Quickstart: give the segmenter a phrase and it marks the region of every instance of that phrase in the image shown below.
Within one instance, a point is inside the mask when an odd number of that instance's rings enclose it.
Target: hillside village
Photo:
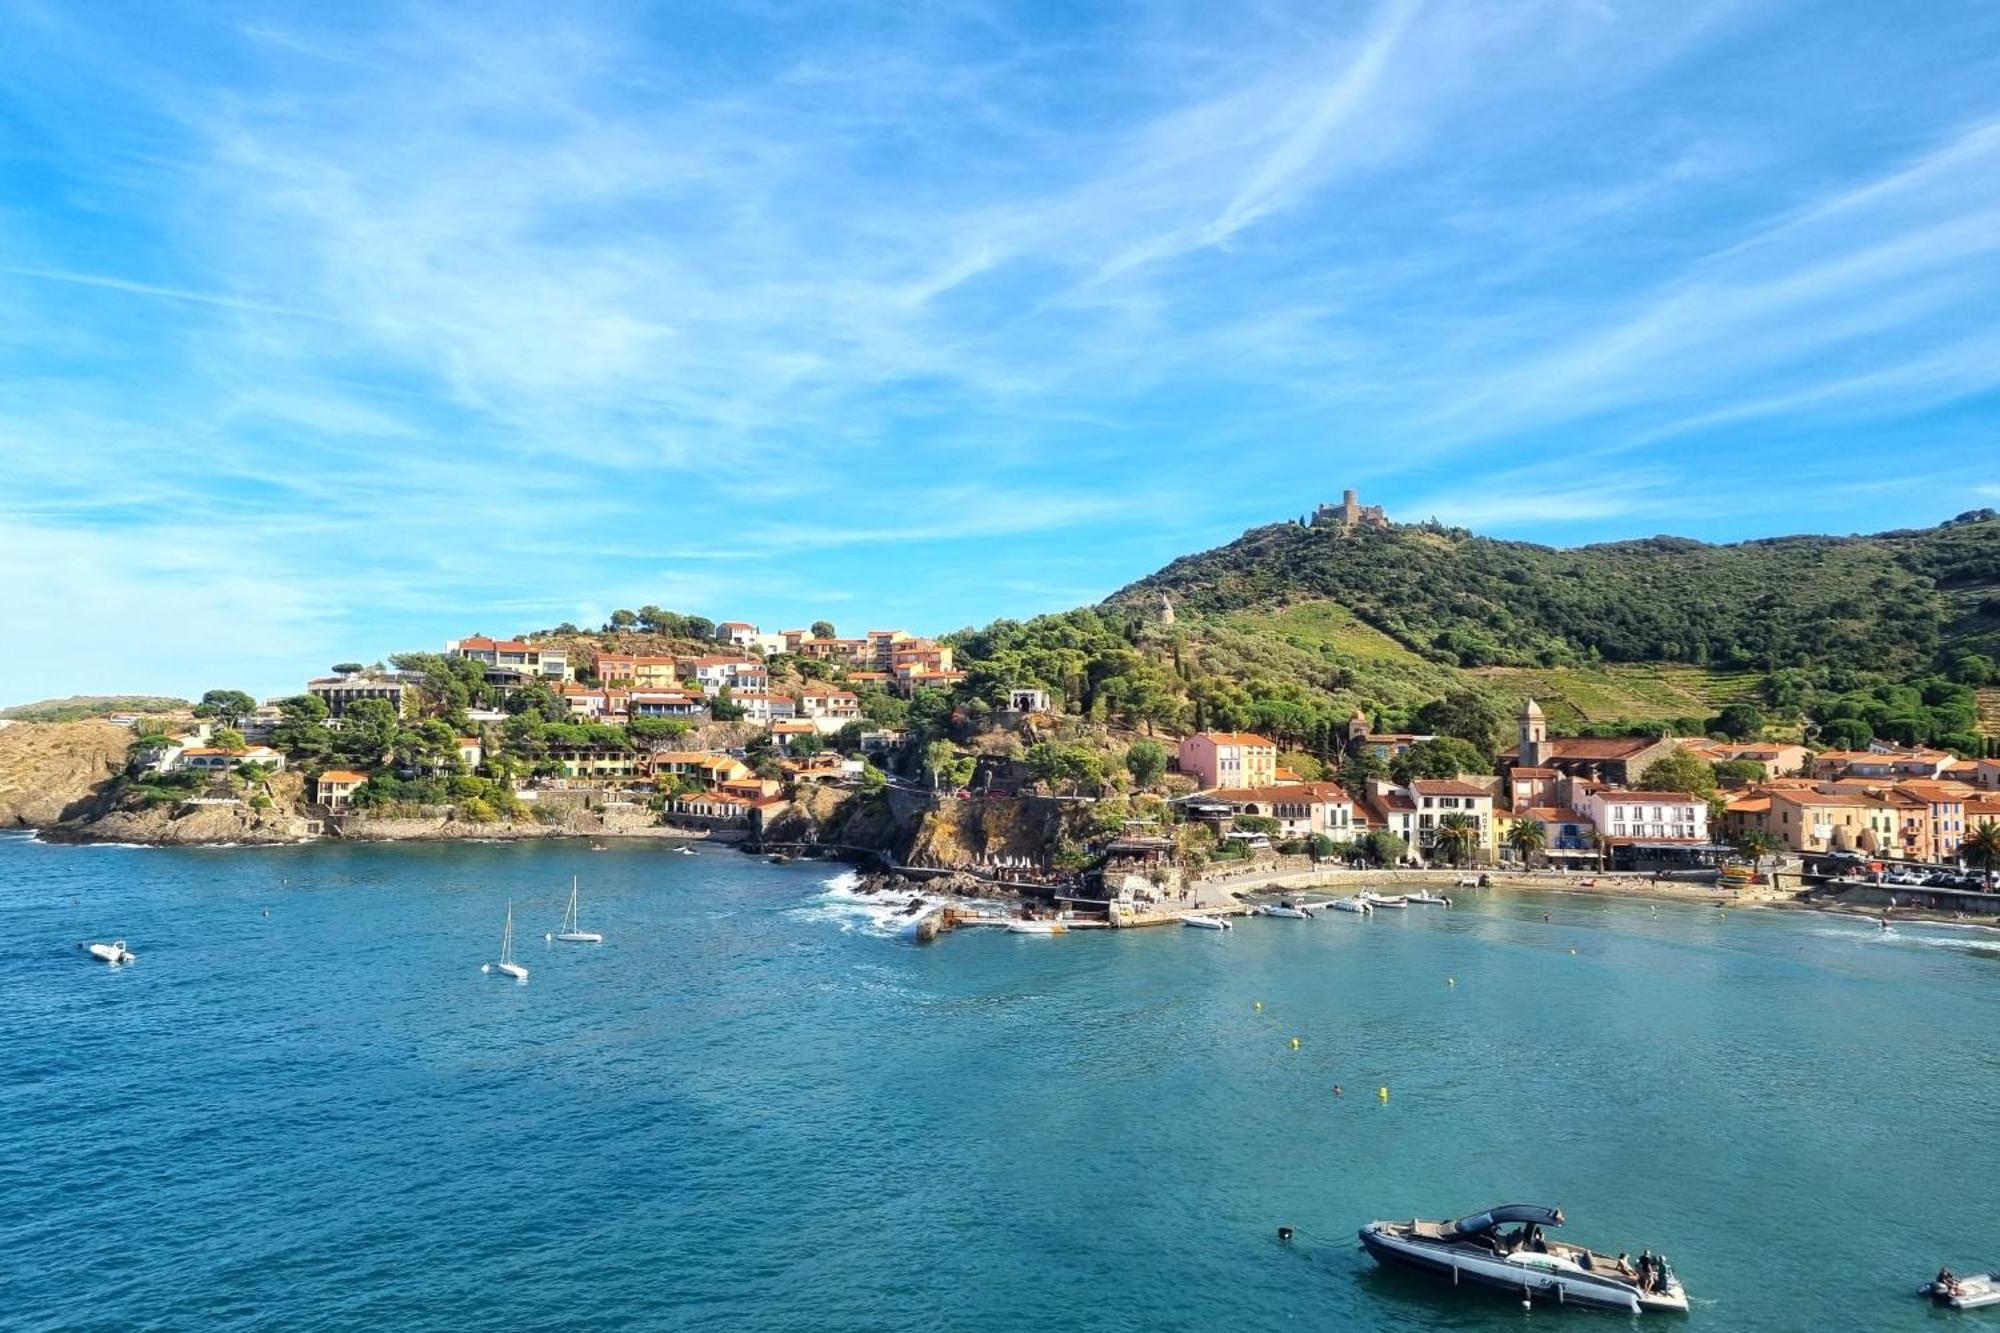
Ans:
[[[1515,680],[1448,666],[1456,647],[1392,644],[1397,657],[1358,638],[1300,639],[1310,598],[1259,612],[1284,630],[1258,634],[1229,606],[1188,613],[1156,578],[1095,608],[932,638],[893,628],[842,636],[829,621],[776,631],[646,607],[615,612],[595,631],[568,624],[504,639],[477,633],[371,664],[343,661],[289,695],[263,700],[220,687],[184,713],[132,712],[129,763],[65,821],[74,835],[151,837],[137,816],[222,838],[684,833],[807,851],[825,850],[1087,888],[1132,871],[1159,879],[1298,859],[1374,866],[1551,867],[1664,875],[1757,877],[1775,857],[1849,856],[1982,865],[2000,850],[2000,746],[1981,732],[1977,686],[1995,675],[1990,658],[1940,642],[1933,674],[1910,680],[1781,658],[1709,715],[1562,729],[1522,683],[1563,684],[1560,665]],[[1348,493],[1281,540],[1331,555],[1380,541],[1431,540]],[[1234,584],[1210,555],[1195,561],[1212,600]]]

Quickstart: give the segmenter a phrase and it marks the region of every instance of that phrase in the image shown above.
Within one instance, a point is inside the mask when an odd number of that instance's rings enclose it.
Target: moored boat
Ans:
[[[1938,1304],[1958,1309],[1974,1309],[2000,1305],[2000,1271],[1957,1277],[1944,1268],[1937,1278],[1917,1289],[1919,1294],[1930,1298]]]
[[[1262,915],[1292,919],[1311,919],[1314,915],[1310,908],[1288,899],[1274,904],[1266,904],[1258,909]]]
[[[1361,896],[1336,898],[1330,901],[1330,905],[1334,910],[1367,915],[1373,914],[1373,906]]]
[[[600,943],[604,940],[601,933],[581,929],[579,922],[579,888],[577,878],[573,876],[572,887],[560,930],[551,936],[554,941]]]
[[[1381,895],[1370,893],[1365,893],[1361,896],[1374,908],[1406,909],[1409,905],[1409,901],[1406,895]]]
[[[1380,1263],[1410,1268],[1458,1284],[1470,1283],[1513,1293],[1525,1302],[1540,1300],[1637,1314],[1646,1311],[1687,1311],[1686,1291],[1663,1256],[1656,1259],[1646,1250],[1636,1266],[1623,1255],[1608,1255],[1583,1246],[1545,1240],[1541,1229],[1564,1225],[1562,1210],[1534,1205],[1502,1205],[1455,1220],[1374,1221],[1361,1228],[1358,1236],[1364,1248]]]
[[[1231,923],[1221,918],[1200,914],[1191,914],[1182,918],[1181,923],[1183,927],[1217,931],[1228,931],[1232,929]]]
[[[1018,919],[1009,922],[1007,929],[1009,933],[1027,935],[1053,935],[1066,933],[1067,927],[1059,921],[1032,919]]]
[[[1403,895],[1406,902],[1412,904],[1451,906],[1451,898],[1444,896],[1432,894],[1427,891],[1421,890]],[[1460,880],[1461,885],[1465,885],[1466,881]]]
[[[528,969],[513,960],[513,927],[510,901],[504,926],[499,960],[482,966],[482,972],[497,972],[523,982],[528,978]]]

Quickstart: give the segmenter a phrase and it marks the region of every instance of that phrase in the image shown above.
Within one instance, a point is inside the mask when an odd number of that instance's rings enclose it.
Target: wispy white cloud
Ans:
[[[1624,520],[1673,520],[1716,444],[1787,424],[1837,433],[1974,401],[1992,386],[2000,125],[1990,88],[1941,73],[1952,18],[1917,36],[1863,13],[1815,23],[1814,60],[1776,62],[1753,90],[1733,62],[1804,20],[1756,2],[1374,0],[1364,5],[1161,6],[1034,16],[973,4],[908,11],[892,29],[841,10],[716,11],[702,24],[611,9],[462,12],[421,3],[369,14],[266,2],[221,19],[164,5],[148,39],[52,6],[26,13],[0,63],[26,134],[0,210],[1,518],[21,562],[90,565],[96,589],[39,575],[23,624],[124,593],[172,609],[217,652],[264,652],[259,623],[217,608],[267,602],[281,619],[272,639],[321,657],[326,635],[379,641],[467,618],[579,619],[634,601],[792,619],[835,599],[952,624],[1102,593],[1154,560],[1366,479],[1400,513],[1591,535]],[[1905,110],[1892,126],[1848,105],[1840,42]],[[224,534],[240,559],[175,560],[202,535]],[[1926,73],[1895,78],[1889,53],[1907,39]]]

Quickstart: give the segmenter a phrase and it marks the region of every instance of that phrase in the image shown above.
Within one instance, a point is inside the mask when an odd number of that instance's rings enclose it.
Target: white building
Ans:
[[[180,749],[170,761],[172,770],[204,772],[230,772],[242,763],[257,763],[280,771],[284,766],[284,758],[280,752],[267,746],[258,745],[235,751],[203,746]]]
[[[799,700],[799,714],[803,719],[812,721],[823,734],[831,734],[861,717],[858,696],[849,691],[816,687],[802,691]]]
[[[1704,799],[1684,793],[1609,789],[1592,790],[1579,804],[1591,817],[1599,834],[1608,841],[1681,842],[1705,845],[1708,841],[1708,805]]]
[[[769,669],[759,660],[753,657],[716,656],[693,659],[691,665],[693,679],[703,693],[712,698],[726,687],[734,694],[746,691],[757,692],[767,691],[769,687]]]
[[[572,675],[566,648],[522,641],[496,640],[482,636],[474,636],[446,643],[447,655],[482,662],[495,674],[503,676],[538,677],[545,680],[557,681],[569,679]]]
[[[1279,836],[1292,839],[1318,834],[1349,842],[1359,835],[1353,799],[1337,784],[1320,782],[1289,784],[1247,789],[1221,789],[1212,793],[1213,798],[1229,805],[1235,814],[1273,818],[1279,822]]]
[[[1474,821],[1475,837],[1472,859],[1479,861],[1491,860],[1495,849],[1496,839],[1493,792],[1479,785],[1457,779],[1419,779],[1409,783],[1404,792],[1416,810],[1416,839],[1414,845],[1427,860],[1433,856],[1438,832],[1449,815],[1463,816]]]

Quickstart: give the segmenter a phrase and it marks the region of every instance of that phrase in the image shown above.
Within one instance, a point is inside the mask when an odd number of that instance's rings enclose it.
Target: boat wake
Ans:
[[[1916,933],[1907,925],[1893,925],[1886,932],[1874,926],[1866,929],[1818,929],[1810,933],[1825,938],[1900,946],[1911,945],[1987,955],[2000,954],[2000,936],[1985,934],[1985,928],[1977,926],[1967,927],[1925,922],[1926,928],[1946,931],[1957,930],[1965,933],[1946,935]]]

